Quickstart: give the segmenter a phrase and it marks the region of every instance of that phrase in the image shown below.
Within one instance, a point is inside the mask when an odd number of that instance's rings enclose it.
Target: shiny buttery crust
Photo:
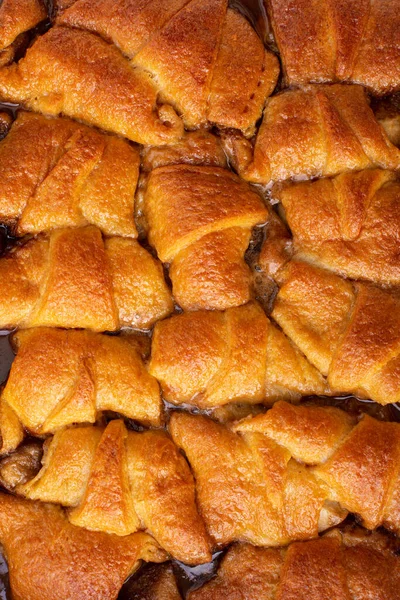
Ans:
[[[345,173],[329,179],[285,185],[273,194],[280,201],[285,211],[285,216],[293,236],[294,247],[298,258],[302,258],[326,267],[352,279],[365,279],[381,284],[400,285],[399,245],[400,229],[399,205],[400,201],[400,183],[393,171],[373,170],[367,170],[357,173]]]
[[[228,0],[152,0],[148,2],[133,0],[77,0],[61,13],[58,19],[59,23],[95,32],[113,43],[132,59],[132,64],[150,72],[156,81],[160,93],[182,116],[186,126],[192,128],[212,122],[222,127],[231,127],[242,130],[246,135],[253,135],[256,122],[261,115],[266,97],[272,93],[278,77],[279,67],[277,59],[271,52],[267,52],[257,34],[244,16],[228,7]]]
[[[125,579],[140,566],[141,560],[160,562],[165,560],[165,554],[148,534],[138,533],[124,537],[95,532],[71,525],[59,507],[29,501],[0,493],[0,540],[8,563],[10,582],[15,600],[102,600],[116,600],[119,591]]]
[[[197,511],[194,481],[187,463],[164,431],[148,431],[140,433],[128,431],[122,420],[114,420],[109,423],[106,429],[90,426],[71,428],[56,433],[47,449],[43,461],[43,468],[35,478],[25,485],[19,487],[18,491],[31,499],[59,503],[70,508],[67,516],[73,524],[89,529],[125,536],[140,529],[150,531],[164,549],[177,559],[190,564],[201,564],[211,559],[208,540],[203,522]]]
[[[147,221],[149,241],[156,248],[159,258],[164,262],[171,263],[170,272],[174,296],[179,305],[185,310],[206,309],[220,310],[245,303],[250,300],[251,273],[244,260],[244,254],[249,243],[252,227],[267,220],[268,212],[260,196],[230,171],[216,167],[179,164],[156,168],[150,173],[144,197],[144,213]]]
[[[281,287],[275,302],[272,316],[286,334],[327,378],[331,389],[342,393],[347,392],[371,399],[382,404],[398,402],[400,398],[399,392],[400,304],[398,294],[368,284],[352,283],[328,271],[294,259],[278,273],[277,278]]]
[[[133,217],[135,192],[138,180],[140,159],[138,150],[127,142],[115,137],[101,134],[95,130],[66,119],[51,119],[31,113],[20,111],[7,136],[0,143],[0,220],[10,225],[17,235],[34,234],[60,227],[83,226],[90,223],[99,227],[105,235],[138,237]]]
[[[386,94],[394,92],[400,88],[400,43],[399,39],[400,19],[400,4],[398,0],[383,1],[362,0],[272,0],[264,0],[268,8],[276,41],[279,49],[288,85],[299,85],[311,82],[334,81],[350,81],[364,85],[376,94]]]
[[[271,181],[285,180],[291,178],[308,178],[335,175],[343,172],[374,167],[397,169],[400,165],[400,150],[391,143],[369,107],[364,89],[356,85],[337,85],[312,85],[297,89],[283,91],[267,101],[262,122],[256,138],[254,150],[248,141],[235,135],[227,136],[226,144],[234,164],[243,178],[254,182],[267,184]]]
[[[295,401],[303,395],[322,394],[328,390],[323,378],[281,331],[272,324],[258,304],[250,303],[244,306],[230,309],[224,312],[199,311],[178,315],[157,323],[154,330],[149,371],[160,382],[164,399],[175,404],[189,403],[204,410],[232,402],[244,402],[254,404],[261,402],[270,403],[277,399],[285,397]]]
[[[267,413],[243,420],[230,427],[215,422],[205,416],[176,412],[171,416],[170,429],[173,440],[185,453],[195,475],[198,506],[210,535],[218,545],[240,540],[262,546],[280,546],[293,540],[314,538],[318,532],[339,523],[349,511],[357,514],[367,528],[373,529],[382,524],[398,533],[400,529],[400,462],[400,427],[399,423],[381,422],[365,415],[357,425],[347,413],[333,407],[295,406],[279,401]]]
[[[370,535],[344,533],[339,530],[333,530],[329,534],[317,540],[293,543],[286,549],[268,549],[256,548],[247,544],[235,544],[224,557],[218,571],[217,576],[198,590],[188,594],[188,600],[230,600],[238,598],[242,600],[312,600],[371,600],[397,600],[400,581],[399,557],[391,549],[389,538],[377,533]],[[153,600],[161,600],[163,596],[154,596]]]
[[[223,546],[233,541],[246,541],[262,546],[281,546],[291,541],[316,537],[318,533],[341,522],[349,511],[357,514],[369,530],[384,525],[395,532],[400,532],[400,425],[364,416],[359,422],[340,409],[330,407],[298,406],[279,401],[266,413],[225,426],[204,416],[178,412],[172,414],[169,426],[172,439],[163,431],[128,432],[122,421],[114,420],[106,427],[82,426],[58,431],[46,447],[42,469],[34,479],[17,487],[17,492],[31,499],[57,503],[69,507],[68,515],[71,522],[86,528],[124,535],[145,527],[164,548],[177,559],[190,564],[210,561],[208,533],[213,547]],[[194,474],[194,480],[188,465],[175,444],[184,451]]]
[[[171,296],[164,280],[161,265],[135,240],[114,237],[103,240],[100,231],[93,226],[76,229],[62,229],[51,232],[50,236],[31,240],[20,246],[13,248],[11,252],[0,259],[0,284],[2,291],[2,301],[0,313],[0,328],[41,326],[83,328],[99,331],[114,331],[123,326],[139,328],[148,328],[158,319],[169,314],[173,309]]]
[[[24,57],[19,62],[0,69],[0,97],[5,100],[23,104],[26,108],[54,116],[62,114],[119,134],[139,143],[158,144],[175,140],[183,134],[183,123],[170,106],[157,106],[158,92],[149,74],[138,68],[131,66],[118,49],[110,45],[92,33],[63,27],[53,27],[45,34],[37,38]]]
[[[135,336],[107,336],[85,331],[39,328],[16,332],[13,341],[18,351],[1,397],[2,410],[11,410],[23,426],[36,435],[55,432],[59,428],[79,422],[95,422],[101,411],[113,411],[147,425],[159,426],[161,422],[161,402],[158,383],[147,371],[140,354],[139,341]],[[5,434],[7,427],[3,422],[4,431],[0,423],[3,441],[3,453],[12,450]]]
[[[273,92],[279,73],[278,60],[271,52],[267,52],[255,31],[241,14],[227,7],[227,0],[192,0],[188,2],[173,0],[164,6],[157,0],[150,2],[99,0],[92,2],[80,0],[72,4],[58,17],[58,24],[38,39],[19,64],[0,70],[0,93],[6,100],[23,103],[26,107],[51,115],[64,114],[122,135],[140,143],[155,144],[172,142],[184,134],[180,113],[186,127],[195,128],[210,122],[242,130],[247,135],[252,135],[266,99]],[[158,108],[157,102],[168,102]]]

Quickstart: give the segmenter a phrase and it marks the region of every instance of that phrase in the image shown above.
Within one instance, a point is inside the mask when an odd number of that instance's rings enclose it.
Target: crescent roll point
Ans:
[[[364,85],[373,93],[381,95],[392,93],[400,89],[400,51],[399,30],[400,26],[399,5],[397,1],[390,2],[367,0],[345,0],[339,3],[331,0],[264,0],[268,10],[275,39],[279,49],[287,85],[300,85],[312,82],[335,81],[350,81]]]
[[[333,84],[335,85],[310,85],[297,89],[286,90],[267,100],[262,122],[253,147],[251,143],[236,133],[225,135],[225,146],[233,164],[243,178],[256,183],[267,184],[275,181],[330,176],[349,171],[358,171],[373,167],[397,170],[400,166],[400,150],[391,143],[383,128],[376,119],[372,110],[368,104],[365,91],[361,86]]]
[[[94,225],[75,229],[60,229],[15,247],[7,254],[0,258],[0,284],[2,291],[2,302],[0,308],[0,327],[4,329],[18,327],[23,328],[43,326],[90,329],[96,331],[114,331],[126,326],[141,329],[150,327],[156,320],[169,314],[173,309],[172,298],[163,277],[162,267],[136,240],[116,237],[103,240],[100,232]]]
[[[367,528],[372,529],[382,525],[398,533],[400,526],[399,514],[400,482],[399,464],[400,448],[400,427],[398,423],[382,422],[365,415],[358,424],[345,412],[332,407],[298,406],[279,401],[265,414],[241,421],[231,427],[214,422],[208,417],[180,412],[173,413],[169,426],[173,440],[185,453],[196,478],[197,503],[211,537],[219,545],[241,540],[260,546],[277,546],[286,544],[292,540],[316,537],[318,532],[336,525],[344,519],[348,511],[357,514]]]
[[[243,306],[229,309],[225,312],[209,311],[197,311],[173,316],[156,324],[153,335],[151,359],[148,368],[150,373],[159,380],[164,398],[174,404],[188,403],[202,409],[208,409],[234,402],[254,404],[262,402],[267,404],[283,397],[297,402],[302,396],[323,394],[329,392],[324,378],[287,337],[270,321],[257,303],[250,303]]]
[[[229,171],[218,167],[177,164],[154,169],[149,175],[143,201],[144,213],[148,226],[149,242],[156,248],[159,258],[165,263],[169,263],[174,297],[183,310],[206,309],[220,310],[245,303],[250,300],[251,272],[243,258],[249,244],[252,228],[256,225],[265,222],[268,216],[268,211],[260,196],[251,187]]]
[[[26,500],[0,492],[0,539],[8,565],[10,582],[14,599],[19,600],[58,600],[63,597],[72,600],[116,600],[125,579],[139,568],[142,560],[156,562],[160,562],[166,559],[166,555],[148,534],[138,533],[123,537],[92,531],[71,525],[60,507]]]
[[[208,537],[202,520],[196,508],[194,479],[186,462],[166,432],[151,430],[139,433],[127,430],[122,420],[113,420],[105,428],[86,426],[65,429],[56,433],[48,446],[43,459],[43,468],[35,478],[17,490],[28,498],[61,504],[68,508],[68,518],[73,524],[90,529],[124,536],[141,529],[151,532],[165,550],[178,560],[190,564],[201,564],[211,560]]]
[[[19,428],[22,424],[30,433],[38,435],[53,433],[62,427],[81,422],[95,422],[99,412],[114,411],[146,425],[161,426],[161,402],[158,382],[146,371],[135,336],[110,336],[84,331],[37,328],[17,332],[12,339],[18,351],[2,394],[0,404],[0,430],[3,441],[2,452],[10,452],[15,430],[17,442]]]
[[[400,305],[397,293],[381,289],[370,284],[350,282],[329,271],[298,260],[292,260],[278,272],[276,277],[280,287],[271,317],[280,325],[283,331],[321,373],[326,375],[331,390],[341,393],[351,393],[363,398],[369,398],[381,404],[398,402],[400,398],[398,367],[400,348]]]
[[[138,237],[133,217],[134,207],[134,197],[139,175],[139,150],[120,138],[102,134],[93,129],[67,119],[45,117],[31,113],[20,111],[8,134],[0,143],[0,220],[12,226],[15,235],[35,234],[58,227],[81,226],[91,223],[98,226],[105,235],[114,235]]]
[[[400,572],[399,557],[391,546],[392,539],[377,532],[367,535],[363,531],[345,532],[335,529],[319,539],[303,542],[296,542],[283,549],[271,549],[257,548],[248,544],[236,544],[230,548],[223,558],[215,577],[199,589],[188,594],[188,600],[231,600],[236,597],[245,600],[319,600],[331,598],[338,600],[366,600],[373,599],[397,600],[400,583]],[[151,597],[161,600],[162,595]]]
[[[40,0],[3,0],[0,6],[0,66],[7,63],[13,59],[20,35],[34,27],[48,16],[44,3]]]
[[[194,128],[209,122],[222,127],[236,128],[251,136],[254,132],[256,121],[260,118],[266,97],[271,94],[276,84],[279,72],[279,64],[275,55],[265,50],[261,40],[244,16],[228,7],[228,0],[153,0],[146,2],[131,0],[77,0],[58,16],[58,23],[94,32],[111,41],[138,66],[152,74],[163,98],[174,106],[188,128]]]
[[[400,196],[400,182],[396,174],[391,171],[370,169],[356,173],[346,173],[330,178],[309,182],[281,185],[273,194],[282,204],[287,222],[293,235],[293,240],[296,257],[321,265],[353,279],[365,279],[381,284],[400,285],[400,264],[398,258],[400,226],[399,208]]]

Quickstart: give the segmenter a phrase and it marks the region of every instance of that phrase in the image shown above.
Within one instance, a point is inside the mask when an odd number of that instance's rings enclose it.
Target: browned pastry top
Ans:
[[[400,89],[400,0],[308,0],[264,0],[270,15],[277,45],[281,54],[288,85],[328,81],[350,81],[364,85],[376,94],[387,94]]]
[[[396,290],[391,292],[368,284],[352,283],[331,272],[298,260],[292,260],[276,275],[281,286],[271,314],[285,332],[319,370],[327,375],[332,390],[352,393],[384,404],[399,401],[400,304],[399,296]]]
[[[0,143],[0,220],[11,225],[16,235],[34,234],[60,227],[97,225],[105,235],[114,235],[136,237],[137,233],[133,217],[135,192],[139,175],[139,150],[118,137],[101,134],[95,130],[67,119],[51,119],[32,113],[20,111],[7,136]]]
[[[5,100],[20,103],[32,110],[55,116],[63,114],[116,133],[140,143],[158,144],[176,140],[183,134],[183,124],[171,106],[158,106],[157,101],[158,91],[150,75],[139,68],[133,68],[116,47],[110,45],[95,35],[86,31],[55,26],[43,35],[38,37],[20,61],[0,70],[0,97]]]
[[[369,536],[362,532],[350,534],[334,530],[329,534],[318,540],[291,544],[287,549],[262,549],[244,544],[233,546],[224,557],[216,577],[199,589],[189,594],[189,600],[258,600],[365,600],[397,600],[400,583],[399,557],[391,550],[389,538],[376,533]],[[162,599],[162,596],[155,596],[154,600]]]
[[[276,83],[279,71],[278,61],[272,53],[266,51],[258,36],[244,16],[228,7],[227,0],[102,0],[76,0],[65,5],[61,3],[60,9],[66,8],[57,19],[59,23],[95,32],[114,43],[127,55],[132,58],[132,63],[149,71],[155,78],[163,98],[167,99],[182,115],[187,127],[194,127],[211,122],[223,127],[234,127],[250,135],[254,132],[255,123],[261,115],[265,100],[272,92]]]
[[[140,338],[136,336],[112,336],[96,334],[89,331],[36,328],[17,332],[13,339],[18,351],[0,401],[4,414],[5,404],[32,434],[51,433],[64,426],[79,422],[95,422],[100,412],[113,411],[147,425],[159,426],[161,422],[161,402],[158,382],[147,372],[140,353]],[[2,452],[12,451],[2,430],[3,443]],[[1,431],[8,421],[3,413],[3,424]]]
[[[260,183],[290,179],[307,179],[315,177],[330,176],[348,171],[377,167],[389,169],[398,169],[400,165],[400,150],[391,143],[384,131],[377,121],[368,103],[365,91],[360,85],[311,85],[296,89],[288,89],[268,99],[261,124],[253,148],[250,143],[234,134],[226,136],[227,149],[239,173],[246,179]]]
[[[161,266],[136,240],[114,237],[104,240],[96,226],[72,229],[60,229],[52,232],[50,236],[32,239],[20,246],[16,246],[10,253],[0,258],[0,279],[2,291],[2,302],[0,306],[0,327],[4,328],[41,326],[60,327],[82,327],[96,331],[114,331],[124,326],[148,328],[158,319],[172,312],[172,299],[164,279]]]
[[[381,284],[400,285],[399,241],[400,233],[400,183],[395,172],[371,169],[355,173],[345,173],[331,179],[323,179],[312,182],[304,182],[282,186],[274,194],[282,203],[287,221],[293,235],[294,247],[298,257],[331,269],[341,274],[354,279],[365,279]]]
[[[58,507],[24,500],[0,493],[0,538],[8,564],[14,600],[115,600],[126,577],[139,567],[141,559],[149,561],[160,562],[165,560],[165,554],[148,534],[138,533],[124,537],[90,531],[70,524],[63,513]]]
[[[41,21],[45,19],[47,14],[43,0],[3,0],[0,6],[0,65],[4,64],[13,58],[13,44],[21,34],[34,27]]]

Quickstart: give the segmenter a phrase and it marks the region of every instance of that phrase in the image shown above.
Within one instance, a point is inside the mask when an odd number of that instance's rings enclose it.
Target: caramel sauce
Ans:
[[[303,399],[303,403],[309,403],[339,407],[356,416],[365,413],[379,419],[400,422],[400,406],[396,405],[381,406],[369,400],[361,400],[351,395],[341,397],[308,397]],[[260,302],[269,315],[277,290],[276,286],[269,277],[264,277],[256,262],[265,236],[265,227],[255,227],[245,258],[252,271],[256,299]],[[200,587],[215,575],[225,550],[214,553],[212,562],[202,565],[191,567],[177,561],[171,563],[181,595],[184,599],[188,592]],[[243,14],[251,23],[267,47],[277,54],[277,48],[275,43],[267,14],[262,0],[230,0],[229,5]],[[146,564],[123,584],[118,600],[135,600],[149,598],[145,593],[150,583],[156,581],[160,567],[152,564]],[[0,331],[0,386],[5,383],[15,355],[12,348],[10,331]],[[36,35],[41,35],[51,26],[54,15],[54,8],[52,0],[45,0],[48,11],[48,18],[31,31],[17,53],[16,60],[22,57]],[[12,600],[10,589],[7,563],[0,551],[0,600]],[[8,251],[17,241],[6,226],[0,224],[0,256]],[[174,406],[164,401],[166,422],[171,410],[186,410],[208,414],[210,411],[201,411],[188,405]],[[0,112],[10,116],[13,121],[20,106],[16,104],[0,102]],[[144,428],[133,421],[126,420],[127,427],[140,432]],[[118,415],[112,413],[102,416],[104,423]],[[356,520],[351,515],[341,525],[345,527]],[[154,254],[154,251],[145,240],[140,240],[147,250]],[[0,139],[7,134],[7,125],[0,130]],[[380,104],[378,100],[372,107],[376,112],[380,110]],[[277,90],[281,89],[283,79],[279,80]],[[167,269],[165,269],[166,280],[170,283]],[[269,192],[262,194],[267,202]],[[120,333],[124,335],[131,332],[125,330]],[[181,312],[180,308],[176,306],[176,312]],[[150,338],[150,333],[142,334]],[[24,443],[29,443],[29,437]],[[144,595],[138,594],[142,590]]]

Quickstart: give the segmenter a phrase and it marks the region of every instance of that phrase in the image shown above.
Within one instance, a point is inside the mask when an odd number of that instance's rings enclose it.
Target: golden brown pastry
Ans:
[[[298,258],[308,260],[355,279],[365,279],[384,284],[400,285],[399,241],[400,233],[400,182],[392,171],[366,170],[358,173],[345,173],[329,179],[285,185],[275,193],[275,197],[282,203],[287,221],[293,235],[295,250]]]
[[[370,530],[382,524],[398,533],[400,528],[400,424],[378,421],[366,415],[357,423],[345,412],[333,407],[297,406],[278,401],[267,413],[243,420],[229,428],[204,416],[177,412],[171,416],[170,429],[173,440],[184,451],[193,470],[196,481],[197,502],[209,533],[216,544],[221,545],[237,540],[247,541],[260,546],[278,546],[297,539],[307,539],[340,522],[349,511],[358,515]]]
[[[8,564],[11,588],[14,600],[116,600],[119,591],[125,579],[140,566],[141,560],[159,562],[165,560],[165,554],[151,537],[144,533],[137,533],[124,537],[91,531],[71,525],[59,507],[33,502],[1,493],[0,498],[0,539]]]
[[[152,353],[148,371],[160,382],[164,398],[175,404],[189,403],[200,408],[207,409],[233,402],[244,402],[254,404],[261,402],[270,403],[279,398],[288,398],[296,402],[302,395],[323,394],[326,390],[324,379],[282,332],[273,325],[259,305],[254,302],[244,306],[230,309],[224,312],[197,311],[173,316],[156,324],[152,341]]]
[[[131,65],[118,49],[110,45],[92,33],[61,27],[53,27],[45,34],[37,38],[24,57],[19,62],[0,69],[0,96],[3,100],[20,103],[32,110],[55,116],[62,114],[119,134],[139,143],[160,144],[176,140],[183,134],[183,123],[169,104],[157,105],[159,92],[149,73]]]
[[[279,72],[278,60],[271,52],[267,52],[255,31],[243,15],[228,7],[227,0],[78,0],[70,4],[58,19],[58,23],[95,32],[121,49],[123,53],[132,59],[132,64],[152,74],[162,98],[171,103],[182,117],[187,127],[192,128],[209,123],[240,129],[247,135],[253,135],[256,121],[261,116],[266,97],[271,94],[276,84]]]
[[[397,600],[400,583],[400,560],[395,551],[395,545],[389,537],[376,532],[369,535],[361,529],[350,532],[344,532],[336,529],[317,540],[293,543],[286,549],[269,549],[257,548],[248,544],[235,544],[223,558],[216,577],[199,589],[188,595],[188,600],[271,600]]]
[[[400,150],[390,142],[382,127],[378,123],[367,101],[365,90],[359,85],[311,85],[298,89],[288,90],[276,95],[267,101],[263,119],[253,148],[249,141],[236,135],[226,136],[226,146],[233,162],[242,177],[250,181],[267,184],[272,181],[285,180],[291,178],[308,178],[335,175],[343,172],[374,167],[396,169],[400,167]]]
[[[265,0],[270,16],[274,34],[281,56],[286,79],[288,85],[327,81],[351,81],[368,87],[375,94],[387,94],[400,89],[400,0],[318,0]]]
[[[113,411],[147,425],[159,426],[161,422],[161,403],[158,382],[146,371],[135,336],[107,336],[84,331],[37,328],[18,332],[13,339],[17,349],[17,355],[12,365],[9,377],[1,397],[2,411],[12,410],[12,419],[17,418],[33,435],[52,433],[63,426],[84,422],[94,423],[100,411]],[[10,421],[5,415],[2,421],[6,421],[3,435],[1,418],[0,425],[4,446]],[[10,443],[2,451],[10,451]]]
[[[101,134],[95,130],[66,119],[55,119],[20,111],[7,136],[0,143],[0,221],[11,225],[16,235],[33,234],[59,227],[82,226],[90,223],[98,226],[105,235],[138,237],[133,217],[134,207],[134,196],[138,180],[140,159],[138,150],[119,138]]]
[[[96,331],[113,331],[125,326],[148,328],[158,319],[168,315],[173,309],[171,296],[164,280],[161,266],[136,240],[114,237],[103,240],[100,231],[94,226],[75,229],[60,229],[52,232],[49,237],[34,239],[14,248],[0,259],[0,285],[2,292],[2,301],[0,305],[0,328],[44,326],[92,329]]]
[[[398,294],[383,290],[368,284],[352,283],[328,271],[300,261],[294,260],[278,273],[277,279],[281,285],[272,314],[287,336],[296,344],[309,360],[327,377],[332,390],[342,393],[346,392],[374,400],[382,404],[398,402],[400,398],[399,362],[400,346],[400,300]]]
[[[178,560],[192,564],[201,564],[211,559],[208,540],[204,525],[196,507],[194,481],[187,463],[166,433],[162,431],[148,431],[140,433],[127,430],[122,420],[113,420],[104,428],[89,426],[66,429],[56,433],[48,446],[43,459],[43,468],[32,481],[16,489],[28,498],[57,503],[69,507],[68,516],[71,523],[90,529],[125,536],[140,529],[145,529],[150,532],[165,550]]]
[[[231,172],[222,168],[179,164],[155,169],[150,173],[144,199],[144,213],[148,223],[149,242],[156,248],[159,258],[165,263],[171,263],[170,270],[174,296],[179,305],[186,310],[203,309],[215,309],[219,310],[246,303],[250,298],[251,272],[244,260],[244,254],[249,244],[252,228],[267,219],[268,211],[260,196]]]
[[[18,44],[18,36],[39,24],[38,23],[46,18],[47,14],[43,0],[3,0],[0,6],[0,66],[13,59],[15,46]]]

